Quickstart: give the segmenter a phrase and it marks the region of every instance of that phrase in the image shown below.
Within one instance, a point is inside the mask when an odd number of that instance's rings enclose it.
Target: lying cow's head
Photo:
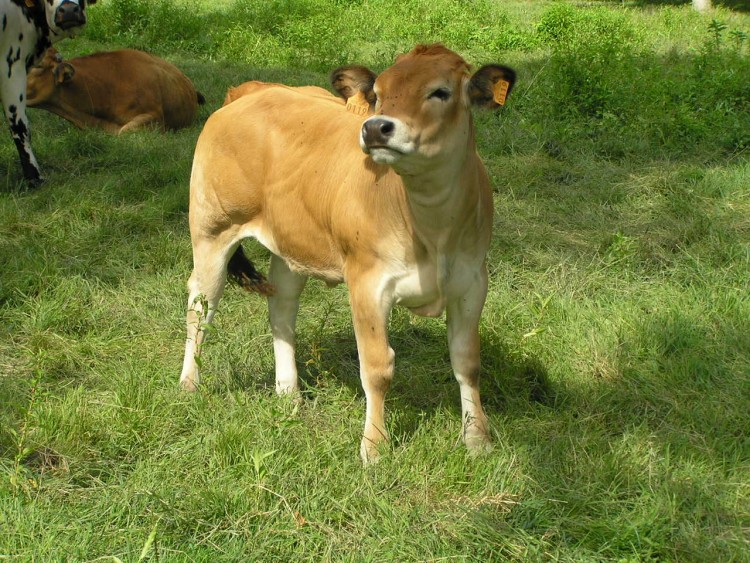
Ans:
[[[72,36],[75,32],[81,29],[86,23],[86,16],[85,12],[87,4],[94,4],[97,0],[24,0],[27,8],[40,11],[44,10],[45,19],[50,31],[50,35],[49,39],[53,42],[59,39]]]
[[[69,63],[65,62],[54,48],[49,48],[40,63],[30,68],[27,74],[26,99],[29,107],[38,106],[51,98],[58,87],[72,79],[75,73],[75,68]]]
[[[370,102],[372,115],[363,124],[360,136],[360,146],[375,162],[391,165],[399,173],[414,173],[434,165],[434,159],[465,147],[472,135],[471,106],[495,109],[504,104],[515,80],[515,72],[508,67],[497,65],[486,65],[472,75],[468,64],[460,56],[441,45],[416,46],[411,52],[397,58],[396,63],[375,78],[375,74],[363,67],[342,67],[331,74],[332,85],[345,99],[358,93]]]

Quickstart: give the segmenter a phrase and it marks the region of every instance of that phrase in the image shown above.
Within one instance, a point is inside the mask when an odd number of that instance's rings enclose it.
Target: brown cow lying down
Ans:
[[[142,51],[130,50],[103,52],[64,61],[54,49],[49,49],[41,63],[30,70],[27,79],[27,106],[48,110],[68,120],[79,128],[98,127],[112,134],[118,134],[145,126],[155,125],[165,129],[178,129],[190,125],[194,120],[198,105],[206,101],[196,90],[191,81],[171,63]]]
[[[250,92],[215,112],[207,121],[196,145],[191,179],[189,217],[194,266],[188,285],[187,341],[180,383],[184,389],[195,390],[199,382],[199,363],[206,325],[211,322],[226,284],[227,269],[247,287],[267,294],[276,365],[276,392],[299,393],[295,355],[295,326],[299,297],[309,275],[333,284],[348,283],[363,388],[366,396],[366,415],[360,453],[365,462],[377,459],[380,445],[388,436],[384,421],[384,397],[394,374],[394,353],[388,342],[387,325],[392,306],[401,305],[420,315],[438,316],[445,312],[451,365],[460,388],[463,438],[469,449],[482,449],[490,444],[488,422],[479,398],[479,322],[488,286],[486,261],[493,221],[493,202],[488,176],[476,151],[471,106],[498,108],[515,82],[515,72],[504,66],[488,65],[471,74],[467,62],[441,45],[417,46],[367,86],[364,67],[348,67],[332,75],[337,90],[347,98],[357,92],[375,103],[367,116],[351,112],[337,99],[272,84],[256,84]],[[271,251],[269,285],[242,253],[240,242],[251,236]]]

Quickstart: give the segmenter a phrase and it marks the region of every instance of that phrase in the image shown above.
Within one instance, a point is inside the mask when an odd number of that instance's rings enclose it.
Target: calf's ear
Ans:
[[[70,63],[64,62],[60,62],[55,68],[53,72],[53,76],[56,84],[60,84],[68,82],[72,79],[75,74],[75,69]]]
[[[355,66],[348,66],[340,67],[331,72],[330,77],[330,83],[337,94],[345,100],[350,99],[360,92],[371,106],[375,104],[376,97],[373,90],[374,83],[377,76],[375,73],[366,67],[354,65]]]
[[[468,90],[470,104],[480,107],[491,109],[495,109],[505,104],[515,82],[516,76],[515,71],[511,68],[500,65],[486,65],[481,68],[471,77]]]

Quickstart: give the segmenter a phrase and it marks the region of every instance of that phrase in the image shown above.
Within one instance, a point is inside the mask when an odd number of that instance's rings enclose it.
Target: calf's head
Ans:
[[[57,88],[73,79],[75,68],[69,63],[63,61],[61,57],[54,48],[50,48],[38,65],[33,66],[28,72],[26,90],[27,106],[32,107],[37,106],[51,99]]]
[[[429,170],[434,167],[437,160],[466,148],[468,143],[473,142],[473,129],[470,108],[474,106],[495,109],[503,105],[515,81],[515,71],[502,65],[486,65],[471,75],[469,66],[463,58],[441,45],[420,45],[410,52],[397,58],[395,64],[377,76],[365,67],[343,67],[333,72],[331,78],[333,86],[342,97],[363,96],[371,105],[371,115],[363,124],[360,134],[360,147],[377,163],[391,165],[399,174],[414,174]]]

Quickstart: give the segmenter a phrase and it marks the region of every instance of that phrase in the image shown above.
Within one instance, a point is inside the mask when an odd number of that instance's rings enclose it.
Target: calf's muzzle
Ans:
[[[395,126],[394,122],[388,119],[378,117],[369,119],[364,122],[361,133],[363,142],[366,147],[370,148],[387,146],[389,140],[393,137],[395,130]]]

